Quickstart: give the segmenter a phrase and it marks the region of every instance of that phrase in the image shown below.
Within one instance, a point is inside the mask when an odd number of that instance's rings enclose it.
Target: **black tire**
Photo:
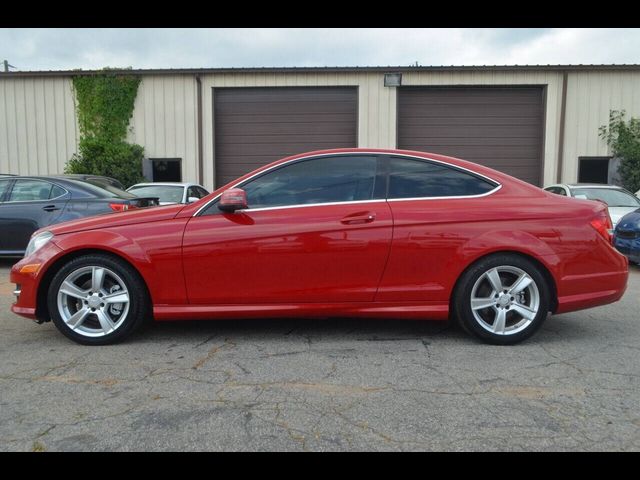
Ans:
[[[102,345],[113,344],[121,341],[140,328],[150,316],[150,304],[145,283],[136,270],[127,263],[113,256],[102,254],[90,254],[73,259],[63,266],[53,277],[48,293],[47,301],[50,314],[54,324],[60,332],[75,342],[85,345]],[[64,320],[58,304],[58,296],[62,283],[71,275],[88,267],[100,267],[105,268],[116,274],[125,286],[129,298],[127,311],[123,311],[114,324],[118,326],[112,331],[101,336],[89,336],[73,329]],[[93,322],[97,329],[98,319],[89,312],[84,322]],[[74,308],[74,301],[81,305],[83,300],[71,300],[70,305]],[[110,277],[105,274],[106,282]]]
[[[453,298],[453,311],[455,318],[462,329],[487,343],[498,345],[510,345],[518,343],[532,336],[541,326],[548,316],[550,301],[550,287],[546,278],[535,263],[524,257],[513,254],[496,254],[482,258],[468,268],[459,279]],[[526,272],[532,281],[532,286],[517,294],[516,301],[507,302],[513,298],[503,290],[497,295],[493,284],[485,274],[491,271],[497,272],[504,285],[508,285],[517,278],[517,269]],[[484,308],[477,308],[476,313],[480,319],[476,318],[471,307],[472,293],[475,285],[478,293],[482,288],[486,293],[477,297],[495,299],[496,305]],[[501,308],[505,316],[503,333],[499,334],[489,330],[496,323],[489,323],[493,314],[493,322],[496,322]],[[530,313],[528,319],[514,309],[534,303],[538,305],[536,316]],[[489,290],[494,295],[486,295]],[[511,268],[513,272],[503,271]],[[523,302],[517,303],[518,298]],[[506,305],[502,304],[503,299]]]

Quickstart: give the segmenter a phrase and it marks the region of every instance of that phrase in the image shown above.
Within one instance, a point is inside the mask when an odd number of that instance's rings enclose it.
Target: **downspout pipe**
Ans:
[[[197,144],[198,166],[198,182],[200,185],[204,185],[204,176],[203,153],[202,110],[202,85],[200,75],[196,74],[195,76],[197,89]]]

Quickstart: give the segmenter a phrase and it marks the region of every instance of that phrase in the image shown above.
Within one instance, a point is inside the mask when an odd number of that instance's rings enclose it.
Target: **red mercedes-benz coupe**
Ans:
[[[51,319],[64,335],[82,344],[106,344],[122,340],[150,317],[159,320],[270,317],[364,317],[457,320],[465,330],[490,343],[513,344],[533,335],[550,313],[562,313],[616,302],[624,294],[628,275],[627,259],[611,245],[611,222],[604,203],[561,197],[489,168],[451,157],[412,151],[366,149],[343,149],[312,152],[282,159],[246,175],[190,205],[165,206],[98,216],[64,223],[34,232],[25,257],[12,268],[11,278],[16,284],[14,312],[41,322]]]

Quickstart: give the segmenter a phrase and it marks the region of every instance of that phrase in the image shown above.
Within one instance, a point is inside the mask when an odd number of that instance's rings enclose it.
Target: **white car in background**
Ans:
[[[128,188],[127,191],[135,195],[145,197],[158,197],[160,205],[179,204],[185,204],[192,203],[209,194],[207,190],[200,185],[193,183],[161,182],[155,182],[153,183],[142,183],[136,184]]]
[[[614,229],[621,218],[625,215],[640,208],[640,199],[628,191],[621,187],[613,185],[597,184],[555,184],[544,188],[544,190],[560,195],[591,200],[599,200],[605,202],[607,205]]]

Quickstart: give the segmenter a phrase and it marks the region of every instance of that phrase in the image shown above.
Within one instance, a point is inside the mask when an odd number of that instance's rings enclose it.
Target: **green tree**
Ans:
[[[142,160],[145,152],[141,145],[126,143],[126,137],[129,123],[133,114],[134,104],[140,80],[139,76],[119,74],[106,67],[100,74],[73,77],[73,85],[76,96],[76,107],[80,132],[78,153],[74,154],[65,167],[65,173],[86,173],[109,176],[120,180],[126,187],[142,180]]]
[[[610,147],[614,156],[620,158],[619,170],[624,187],[632,192],[636,192],[640,187],[640,119],[631,117],[627,122],[625,118],[626,111],[622,110],[611,110],[610,112],[608,125],[601,126],[599,130],[600,137],[604,139]]]

